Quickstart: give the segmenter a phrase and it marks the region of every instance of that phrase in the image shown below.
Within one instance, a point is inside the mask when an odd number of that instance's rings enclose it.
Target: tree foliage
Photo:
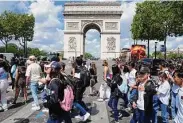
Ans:
[[[84,55],[85,58],[87,59],[91,59],[93,57],[92,54],[86,52]]]
[[[131,26],[132,37],[135,41],[136,40],[148,41],[148,57],[149,55],[149,42],[150,40],[154,40],[163,41],[166,37],[167,36],[179,36],[183,35],[183,2],[181,1],[173,1],[169,2],[167,1],[163,2],[157,1],[146,1],[142,3],[137,3],[136,14],[133,19],[133,22]]]
[[[22,47],[18,47],[16,44],[10,43],[6,46],[8,47],[7,52],[8,53],[12,53],[20,55],[18,56],[23,56],[24,54],[24,49]],[[47,53],[44,51],[40,50],[37,48],[28,48],[28,55],[42,56],[46,56]],[[0,52],[3,53],[6,51],[4,49],[6,48],[3,46],[0,47]]]
[[[16,19],[17,19],[17,15],[11,12],[9,12],[5,11],[5,12],[1,14],[0,19],[0,29],[1,27],[0,32],[0,39],[5,46],[5,52],[7,52],[7,46],[8,42],[10,42],[12,40],[13,36],[13,31],[16,27],[15,26],[17,22]]]
[[[17,40],[19,41],[21,46],[23,46],[24,50],[24,54],[26,53],[25,50],[26,52],[27,41],[32,41],[33,39],[34,32],[34,28],[35,18],[34,19],[33,15],[25,14],[19,14],[11,12],[4,11],[0,16],[0,39],[3,43],[5,46],[5,53],[7,50],[8,42],[10,42],[12,40]]]

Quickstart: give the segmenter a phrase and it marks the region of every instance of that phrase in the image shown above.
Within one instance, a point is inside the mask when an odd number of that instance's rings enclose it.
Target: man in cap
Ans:
[[[40,110],[40,106],[39,105],[37,93],[38,87],[38,82],[41,77],[42,71],[40,65],[36,63],[36,57],[32,55],[32,56],[29,57],[30,64],[27,68],[26,73],[26,85],[29,85],[30,83],[30,87],[32,95],[34,102],[32,105],[32,110]]]
[[[150,71],[148,67],[142,67],[139,72],[138,78],[139,83],[137,83],[137,89],[136,93],[133,98],[132,101],[133,99],[132,105],[134,110],[135,110],[132,118],[130,122],[131,123],[138,123],[136,122],[143,123],[149,123],[150,121],[150,116],[148,111],[150,106],[149,107],[149,103],[146,102],[148,97],[147,95],[149,95],[147,91],[146,93],[145,86],[146,84],[149,80],[150,75]]]

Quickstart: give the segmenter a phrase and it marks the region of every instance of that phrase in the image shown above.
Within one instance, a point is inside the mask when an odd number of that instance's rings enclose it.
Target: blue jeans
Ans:
[[[78,103],[76,102],[73,103],[74,107],[75,107],[80,111],[80,115],[83,116],[88,112]]]
[[[133,96],[134,97],[137,92],[137,89],[134,89],[130,90],[130,87],[127,94],[128,102],[131,103],[132,101]]]
[[[37,93],[38,87],[38,83],[36,82],[31,82],[30,85],[30,87],[32,95],[34,102],[37,106],[39,105]]]
[[[127,94],[124,94],[122,98],[123,99],[125,104],[125,108],[127,108],[128,104],[128,99]]]
[[[177,93],[174,93],[172,90],[171,103],[171,111],[172,119],[174,119],[177,113],[177,109],[176,104]]]
[[[168,123],[168,106],[164,104],[158,99],[157,95],[156,94],[153,98],[153,113],[152,122],[154,123],[158,123],[157,118],[157,114],[160,106],[161,111],[162,123]]]
[[[118,117],[119,113],[118,112],[117,105],[118,107],[118,98],[116,97],[111,96],[109,100],[108,105],[112,110],[114,113],[114,117],[115,121],[118,121],[119,118]]]
[[[72,123],[71,116],[70,118],[70,113],[69,112],[65,112],[58,118],[54,118],[54,119],[50,117],[48,118],[47,123],[60,123],[64,121],[66,121],[63,123]]]

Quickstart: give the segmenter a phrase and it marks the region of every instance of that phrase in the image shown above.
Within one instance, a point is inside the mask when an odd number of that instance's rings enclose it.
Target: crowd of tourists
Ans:
[[[82,57],[77,57],[72,63],[72,68],[70,73],[68,75],[65,71],[66,64],[64,63],[57,57],[52,58],[50,62],[38,62],[35,56],[30,56],[26,62],[22,59],[14,59],[9,68],[2,54],[0,57],[0,105],[1,111],[7,111],[8,109],[6,93],[10,83],[11,83],[14,94],[14,99],[11,103],[15,105],[20,93],[23,93],[24,100],[24,104],[26,104],[28,99],[26,94],[29,88],[33,97],[32,110],[41,110],[41,105],[43,105],[43,111],[49,112],[49,117],[47,123],[72,123],[71,116],[71,112],[74,110],[78,110],[78,115],[74,117],[83,121],[87,121],[90,116],[90,111],[89,109],[83,100],[83,96],[87,88],[89,88],[90,92],[89,96],[98,96],[98,101],[107,101],[112,111],[115,123],[119,123],[119,119],[122,117],[122,113],[118,110],[118,103],[119,99],[123,99],[125,110],[130,113],[134,113],[129,123],[156,123],[160,122],[157,117],[160,108],[162,120],[163,123],[168,123],[170,118],[176,123],[182,123],[183,119],[183,72],[182,65],[178,68],[172,63],[167,64],[165,63],[160,63],[158,74],[156,79],[151,76],[151,69],[142,64],[140,69],[135,62],[130,62],[122,65],[118,59],[111,67],[105,59],[103,62],[103,80],[98,91],[95,86],[98,81],[97,78],[97,68],[95,62],[87,63],[89,62],[84,61]],[[38,90],[41,90],[41,103],[38,99]]]

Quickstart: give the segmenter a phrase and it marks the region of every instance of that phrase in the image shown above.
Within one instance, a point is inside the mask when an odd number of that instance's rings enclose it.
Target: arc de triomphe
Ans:
[[[120,19],[122,14],[121,5],[119,2],[68,2],[70,3],[65,3],[64,8],[64,39],[64,58],[67,58],[75,56],[83,55],[85,51],[85,38],[86,32],[90,29],[95,29],[99,31],[101,35],[101,59],[114,58],[119,56],[120,52]]]

